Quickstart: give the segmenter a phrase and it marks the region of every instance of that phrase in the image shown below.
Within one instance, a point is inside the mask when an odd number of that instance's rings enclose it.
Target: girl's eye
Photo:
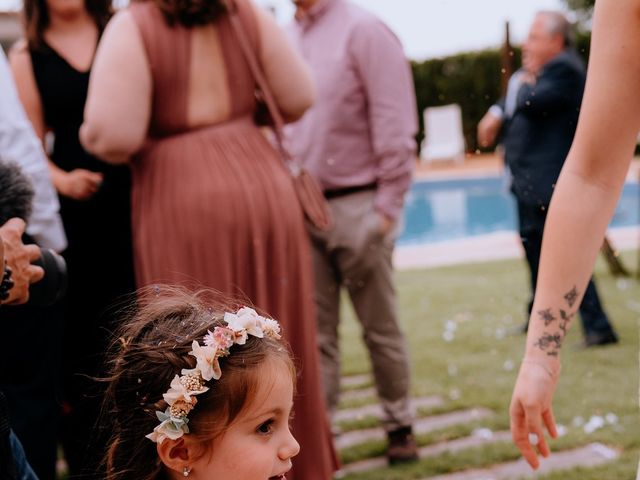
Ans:
[[[257,432],[264,435],[269,434],[272,432],[273,426],[273,420],[271,419],[263,423],[257,428]]]

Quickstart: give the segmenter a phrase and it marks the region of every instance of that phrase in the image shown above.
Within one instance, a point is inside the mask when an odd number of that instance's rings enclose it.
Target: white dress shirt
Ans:
[[[46,157],[41,144],[30,123],[20,103],[7,60],[4,54],[0,48],[0,160],[18,165],[21,169],[31,180],[35,194],[33,200],[32,213],[27,222],[27,232],[41,247],[50,248],[58,252],[66,248],[67,242],[59,212],[59,203],[56,191],[52,185]]]

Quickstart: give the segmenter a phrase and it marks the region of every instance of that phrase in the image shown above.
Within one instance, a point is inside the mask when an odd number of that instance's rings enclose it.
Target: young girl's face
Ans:
[[[293,383],[289,369],[278,361],[277,365],[266,366],[256,397],[224,434],[213,441],[211,455],[206,454],[192,465],[190,477],[195,480],[214,479],[237,480],[282,480],[291,468],[291,460],[299,451],[299,445],[289,430],[289,420],[292,407]]]

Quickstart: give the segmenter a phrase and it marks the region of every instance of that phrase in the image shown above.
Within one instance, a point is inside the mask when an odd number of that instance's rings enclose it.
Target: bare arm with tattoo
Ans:
[[[513,393],[510,411],[513,440],[533,469],[539,466],[538,453],[547,457],[549,450],[543,435],[543,423],[552,436],[557,436],[552,407],[552,401],[559,375],[562,346],[582,298],[608,224],[614,212],[634,150],[637,134],[640,129],[640,57],[636,52],[640,49],[640,0],[598,0],[595,11],[591,53],[587,83],[576,136],[554,193],[546,223],[535,299],[529,327],[525,355]],[[530,441],[530,432],[538,436],[537,453]]]

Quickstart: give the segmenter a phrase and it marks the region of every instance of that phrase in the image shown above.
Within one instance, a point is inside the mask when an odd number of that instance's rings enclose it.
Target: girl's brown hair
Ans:
[[[46,4],[46,0],[23,0],[23,18],[25,31],[28,44],[30,48],[35,49],[42,47],[44,40],[44,32],[49,25],[50,19],[48,9]],[[99,30],[103,31],[113,13],[112,4],[111,0],[85,0],[85,7],[87,11],[93,19]]]
[[[163,13],[167,21],[171,25],[177,23],[181,24],[186,27],[199,26],[208,24],[213,22],[226,13],[227,9],[223,0],[137,0],[140,1],[153,1]]]
[[[103,413],[103,422],[112,432],[106,459],[108,480],[122,480],[126,479],[149,480],[165,478],[155,443],[145,438],[159,423],[155,411],[165,411],[167,405],[162,396],[169,388],[172,379],[184,369],[195,368],[195,358],[189,354],[193,340],[201,341],[208,331],[220,325],[225,311],[236,311],[239,306],[209,291],[194,293],[175,287],[149,287],[138,293],[138,301],[129,314],[112,349],[107,391]],[[222,375],[219,380],[209,382],[209,391],[198,396],[197,406],[189,415],[189,434],[204,442],[212,440],[224,432],[250,403],[260,385],[260,379],[268,362],[279,361],[291,372],[294,381],[295,371],[288,348],[282,341],[266,338],[260,339],[250,336],[245,345],[234,345],[229,356],[220,359]]]

